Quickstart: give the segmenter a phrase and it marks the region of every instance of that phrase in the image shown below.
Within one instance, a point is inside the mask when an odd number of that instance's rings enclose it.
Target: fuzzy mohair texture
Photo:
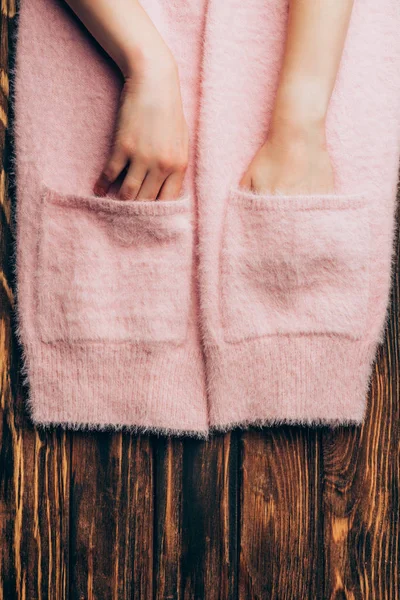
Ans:
[[[286,37],[288,0],[140,0],[173,53],[178,64],[184,111],[190,134],[189,164],[180,198],[163,201],[120,201],[113,186],[106,198],[96,198],[91,191],[110,151],[123,81],[119,70],[62,0],[20,0],[14,80],[14,125],[16,192],[16,329],[22,348],[31,417],[38,426],[60,425],[73,428],[109,428],[206,438],[212,431],[285,422],[312,425],[360,424],[364,419],[374,359],[384,334],[394,266],[395,215],[400,143],[400,6],[398,0],[356,0],[327,118],[327,141],[335,172],[336,193],[321,195],[259,194],[239,187],[239,180],[267,135]]]

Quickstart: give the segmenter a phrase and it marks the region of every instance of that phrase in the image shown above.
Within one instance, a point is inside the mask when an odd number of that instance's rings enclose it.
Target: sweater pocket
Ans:
[[[367,200],[363,194],[341,195],[304,195],[292,196],[260,194],[235,186],[230,186],[225,214],[220,262],[220,293],[222,325],[225,341],[234,342],[274,334],[336,334],[358,339],[365,330],[369,295],[369,265],[370,231]]]
[[[40,233],[38,243],[37,312],[39,334],[43,342],[164,342],[181,343],[185,338],[188,324],[190,304],[192,259],[192,229],[190,199],[187,195],[168,201],[124,201],[114,198],[62,194],[46,187],[42,193]]]

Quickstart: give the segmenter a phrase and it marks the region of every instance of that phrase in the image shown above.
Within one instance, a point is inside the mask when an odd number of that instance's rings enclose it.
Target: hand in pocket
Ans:
[[[269,136],[267,140],[255,155],[239,184],[242,188],[258,193],[282,194],[289,195],[334,193],[335,189],[332,164],[326,147],[325,136],[315,128],[310,128],[300,131],[293,128],[284,133],[281,130]]]
[[[106,194],[110,186],[127,166],[127,171],[119,191],[119,197],[124,200],[165,200],[177,198],[180,194],[188,160],[189,134],[183,111],[177,67],[173,60],[169,59],[165,65],[165,60],[151,66],[147,65],[144,74],[136,77],[127,77],[122,91],[117,123],[112,152],[94,188],[94,193],[101,196]]]

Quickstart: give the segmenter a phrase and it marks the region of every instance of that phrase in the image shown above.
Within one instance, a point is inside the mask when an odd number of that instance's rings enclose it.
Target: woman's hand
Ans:
[[[178,74],[178,70],[172,58],[162,59],[156,55],[151,63],[143,66],[143,74],[126,77],[122,93],[112,151],[94,188],[95,195],[105,196],[111,184],[127,166],[127,170],[119,191],[119,198],[126,200],[158,200],[175,199],[180,193],[188,162],[189,142],[188,128],[183,111]]]
[[[289,8],[286,43],[277,89],[276,97],[267,140],[256,154],[241,181],[240,185],[258,192],[297,194],[330,193],[334,191],[334,175],[325,140],[325,125],[328,107],[335,83],[349,24],[354,0],[326,0],[322,2],[315,0],[289,0]]]
[[[256,154],[242,178],[239,185],[244,188],[259,193],[284,194],[290,195],[299,194],[321,194],[334,192],[334,174],[330,158],[326,146],[323,130],[316,126],[312,125],[301,131],[295,126],[286,127],[286,131],[274,131]]]
[[[95,38],[120,68],[124,81],[111,153],[94,187],[93,193],[104,196],[112,183],[128,167],[118,194],[122,198],[136,200],[174,199],[179,195],[188,161],[188,128],[184,118],[177,65],[168,47],[147,13],[138,0],[65,0]]]

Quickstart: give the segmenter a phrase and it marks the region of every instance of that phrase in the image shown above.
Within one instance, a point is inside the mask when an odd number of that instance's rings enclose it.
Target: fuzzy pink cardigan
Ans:
[[[15,74],[15,133],[17,192],[16,226],[17,330],[23,348],[31,415],[36,425],[61,424],[68,427],[117,428],[206,437],[211,431],[283,422],[315,425],[363,422],[373,362],[384,332],[391,286],[400,129],[400,7],[398,0],[356,0],[327,121],[327,137],[338,189],[332,195],[275,195],[250,193],[237,185],[252,157],[267,136],[285,38],[288,0],[141,0],[178,62],[185,113],[191,136],[190,161],[181,198],[164,202],[120,201],[114,188],[106,198],[95,198],[91,189],[107,157],[113,135],[122,78],[116,67],[62,0],[21,0]]]

